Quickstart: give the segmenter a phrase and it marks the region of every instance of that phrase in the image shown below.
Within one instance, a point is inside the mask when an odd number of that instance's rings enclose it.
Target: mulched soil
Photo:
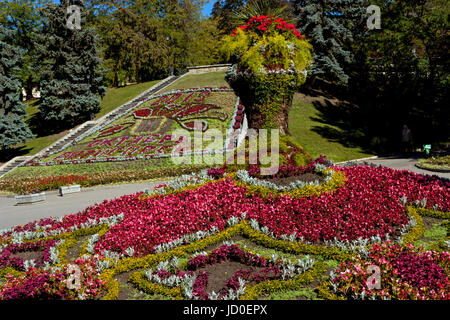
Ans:
[[[442,220],[440,219],[426,216],[422,216],[422,218],[424,225],[425,229],[428,230],[432,229],[434,224],[436,224],[442,222]]]
[[[200,251],[203,251],[208,252],[216,249],[222,246],[223,244],[222,240],[221,242],[216,243],[211,245]],[[236,235],[229,239],[228,241],[232,241],[236,242],[244,240],[249,240],[240,235]]]
[[[324,177],[320,175],[311,173],[308,173],[304,174],[293,176],[282,178],[265,179],[265,181],[271,182],[279,186],[284,186],[288,185],[293,182],[297,181],[310,182],[319,181],[319,183],[323,183],[324,181]]]
[[[119,282],[120,286],[119,291],[118,300],[125,300],[129,299],[132,292],[132,290],[131,285],[127,282],[131,274],[137,271],[138,270],[133,270],[131,271],[122,273],[115,276],[114,279]]]
[[[164,118],[153,118],[149,119],[145,119],[143,120],[135,131],[136,133],[149,132],[154,132],[158,127],[164,119]],[[173,120],[167,119],[164,120],[166,120],[158,132],[159,133],[165,133],[170,130],[171,127],[173,123]]]
[[[442,221],[442,220],[437,218],[425,216],[422,216],[422,221],[423,219],[424,226],[427,231],[433,229],[434,226],[432,225],[443,222]],[[429,244],[436,241],[435,239],[429,238],[422,236],[419,240]]]
[[[197,272],[202,271],[206,272],[209,276],[207,287],[205,291],[208,293],[214,292],[217,293],[225,287],[226,281],[232,277],[234,273],[240,270],[250,270],[254,272],[259,272],[260,268],[249,266],[239,262],[231,261],[224,261],[226,262],[218,263],[211,265],[207,266],[203,268],[198,269]],[[247,283],[246,282],[246,286],[251,286],[257,283],[252,281]]]
[[[70,261],[75,260],[79,257],[81,248],[86,241],[87,241],[89,237],[92,237],[89,235],[85,236],[83,236],[77,239],[77,242],[75,246],[69,248],[67,251],[66,259]]]
[[[24,252],[18,252],[12,255],[11,257],[17,257],[22,258],[25,260],[32,260],[30,259],[36,260],[42,262],[43,260],[43,251],[26,251]]]

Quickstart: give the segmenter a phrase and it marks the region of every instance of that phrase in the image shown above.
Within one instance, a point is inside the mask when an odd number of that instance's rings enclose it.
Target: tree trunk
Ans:
[[[275,128],[277,127],[280,131],[280,134],[285,134],[290,135],[288,127],[288,122],[289,112],[292,105],[292,96],[287,98],[283,99],[280,109],[272,115],[273,119],[272,123],[275,125],[270,127]],[[267,116],[258,108],[254,108],[254,106],[248,103],[246,105],[244,102],[245,111],[247,118],[249,128],[258,129],[270,129],[267,125]]]
[[[26,100],[29,100],[33,99],[33,83],[31,75],[30,77],[28,77],[25,83],[25,86]]]
[[[291,135],[288,128],[288,121],[289,111],[292,104],[293,96],[296,89],[292,87],[293,77],[288,75],[272,75],[261,78],[253,76],[249,77],[248,76],[229,78],[226,79],[235,92],[244,106],[249,128],[256,129],[279,129],[281,134]]]

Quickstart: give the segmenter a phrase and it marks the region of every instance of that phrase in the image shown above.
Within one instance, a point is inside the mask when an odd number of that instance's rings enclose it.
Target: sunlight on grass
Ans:
[[[293,106],[291,109],[289,116],[289,130],[296,141],[301,144],[314,159],[321,155],[325,155],[332,161],[337,162],[373,156],[373,154],[369,154],[364,152],[359,148],[344,146],[338,142],[331,141],[312,130],[313,127],[331,127],[337,130],[340,130],[338,128],[312,120],[312,118],[317,117],[318,112],[314,107],[312,103],[306,103],[300,99],[300,95],[296,94],[294,97]]]
[[[180,79],[175,82],[163,90],[162,92],[165,92],[178,89],[186,89],[196,87],[203,87],[207,86],[212,87],[229,86],[225,80],[225,71],[221,72],[213,72],[201,74],[197,74],[187,75]]]
[[[97,114],[96,119],[101,117],[111,111],[130,100],[141,93],[158,83],[160,80],[151,81],[132,85],[120,88],[108,88],[107,92],[100,105],[101,111]]]

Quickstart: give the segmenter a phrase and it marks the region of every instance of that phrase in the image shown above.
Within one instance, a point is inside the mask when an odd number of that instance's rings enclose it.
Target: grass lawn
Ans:
[[[213,72],[209,73],[199,74],[186,75],[163,90],[162,92],[170,91],[178,89],[186,89],[196,87],[203,87],[207,86],[212,87],[229,86],[225,80],[225,71],[221,72]]]
[[[337,127],[312,120],[317,117],[318,112],[310,100],[311,99],[303,99],[303,95],[297,94],[294,97],[293,106],[291,109],[289,116],[289,130],[296,141],[301,144],[314,159],[321,155],[326,155],[328,159],[337,162],[361,158],[373,156],[373,154],[366,153],[357,147],[350,147],[342,145],[341,143],[329,140],[313,130],[314,128],[321,127],[327,127],[339,130]]]
[[[132,85],[120,88],[108,88],[107,92],[100,105],[101,111],[97,114],[96,119],[101,117],[111,111],[130,100],[144,91],[157,84],[160,80],[151,81]]]

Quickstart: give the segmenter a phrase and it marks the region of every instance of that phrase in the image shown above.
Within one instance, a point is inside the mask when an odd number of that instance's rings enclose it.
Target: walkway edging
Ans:
[[[361,161],[370,160],[378,159],[380,157],[376,156],[371,156],[373,157],[369,157],[357,159],[344,161],[337,163],[335,163],[335,165],[344,164],[344,163],[353,162],[357,162]]]
[[[416,162],[415,166],[420,169],[425,170],[432,172],[445,173],[450,173],[450,170],[442,169],[434,169],[422,166],[417,163]]]

